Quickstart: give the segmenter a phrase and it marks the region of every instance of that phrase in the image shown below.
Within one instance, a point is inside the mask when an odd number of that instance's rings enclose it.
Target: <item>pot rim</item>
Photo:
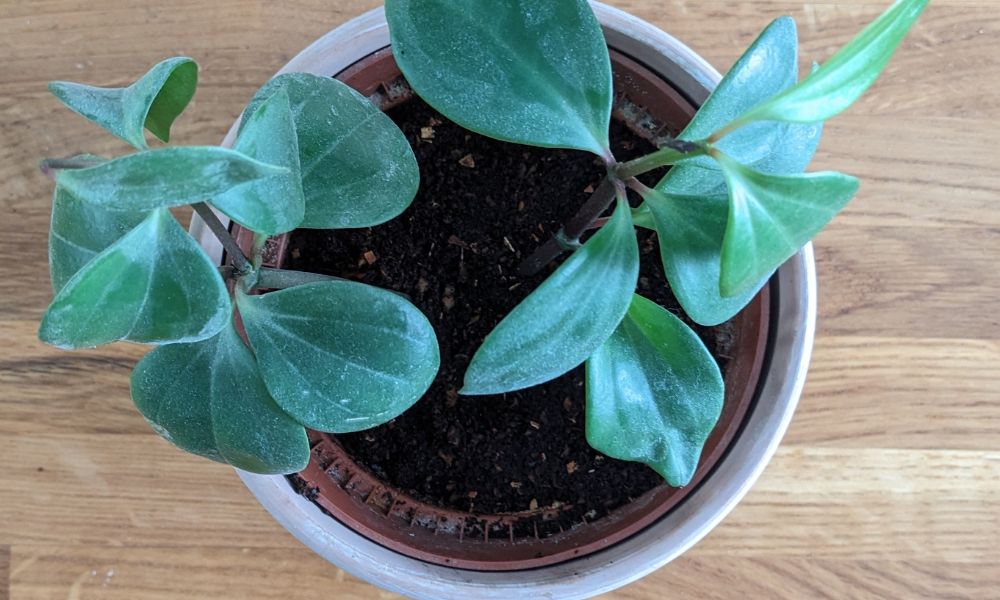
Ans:
[[[774,454],[790,422],[803,387],[813,345],[816,317],[816,276],[812,245],[808,244],[778,270],[771,282],[772,295],[770,364],[762,372],[757,403],[746,418],[743,431],[731,442],[730,450],[703,483],[678,507],[644,530],[615,545],[579,559],[525,571],[477,572],[430,564],[394,552],[366,538],[331,517],[307,499],[297,494],[283,476],[264,476],[236,471],[250,490],[279,523],[319,555],[348,572],[381,587],[416,598],[440,600],[476,598],[501,600],[529,591],[539,598],[565,599],[586,598],[624,586],[665,565],[695,544],[717,525],[748,492]],[[613,7],[591,1],[609,45],[634,58],[673,83],[699,105],[722,77],[715,69],[681,42],[651,25]],[[307,72],[330,77],[365,56],[390,44],[383,8],[379,7],[344,23],[309,45],[278,72]],[[214,260],[221,263],[222,247],[195,214],[190,230]],[[236,138],[237,120],[223,142],[227,146]]]
[[[551,510],[498,513],[459,510],[424,501],[379,476],[347,454],[329,434],[310,432],[313,455],[308,467],[289,480],[298,491],[308,490],[308,497],[340,522],[391,550],[428,562],[476,571],[510,571],[525,570],[563,562],[607,548],[647,527],[681,503],[712,472],[742,428],[746,416],[757,395],[759,377],[768,351],[770,316],[770,286],[766,286],[726,327],[735,342],[726,352],[729,359],[724,377],[727,389],[724,410],[704,446],[697,469],[690,483],[682,489],[660,484],[593,522],[578,514],[574,525],[553,532],[548,520],[557,513]],[[679,131],[694,116],[694,104],[659,75],[615,49],[610,49],[615,88],[614,119],[627,125],[635,134],[655,142],[667,131]],[[396,80],[403,77],[389,46],[378,50],[337,74],[337,78],[385,109],[404,104],[415,95]],[[264,265],[281,268],[287,257],[289,233],[272,238],[265,252]],[[248,253],[254,234],[238,224],[232,228],[238,243]],[[529,535],[533,525],[542,535]]]

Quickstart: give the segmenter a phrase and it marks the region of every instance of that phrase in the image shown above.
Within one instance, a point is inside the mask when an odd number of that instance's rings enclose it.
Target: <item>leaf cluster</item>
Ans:
[[[88,155],[60,163],[80,168],[57,170],[50,237],[50,270],[55,297],[43,318],[39,334],[44,342],[67,349],[92,347],[121,340],[158,346],[135,367],[131,386],[134,403],[158,433],[187,451],[257,473],[287,473],[303,469],[310,455],[305,426],[336,433],[373,427],[400,414],[424,393],[438,370],[439,354],[434,332],[421,312],[396,293],[328,277],[262,269],[260,252],[267,237],[300,227],[330,229],[375,226],[400,214],[412,201],[419,183],[416,161],[403,134],[365,98],[337,80],[299,73],[278,76],[258,91],[245,112],[233,148],[176,146],[148,149],[144,129],[167,142],[170,126],[194,95],[198,69],[190,58],[173,58],[160,63],[128,88],[107,89],[68,83],[51,83],[51,90],[65,105],[132,145],[138,151],[110,160]],[[213,224],[234,260],[235,270],[219,270],[168,209],[191,204]],[[246,257],[218,221],[214,209],[256,234],[252,256]],[[285,288],[262,296],[254,291],[262,284]],[[249,347],[238,331],[241,322]]]
[[[584,150],[603,158],[616,193],[605,205],[614,207],[609,220],[495,328],[476,353],[465,376],[464,394],[496,394],[540,384],[586,362],[587,439],[594,448],[616,458],[645,462],[676,487],[687,484],[694,475],[702,448],[721,412],[725,395],[719,367],[694,333],[671,313],[635,293],[639,259],[634,225],[656,230],[666,277],[686,313],[699,324],[710,326],[729,320],[752,299],[776,269],[826,226],[858,191],[857,179],[837,172],[804,173],[819,143],[823,122],[848,108],[874,82],[928,0],[900,0],[819,68],[799,81],[797,33],[791,18],[776,19],[745,52],[675,142],[629,163],[617,164],[609,148],[608,132],[613,96],[610,61],[602,31],[586,0],[505,1],[385,0],[396,60],[417,93],[451,120],[481,134],[523,144]],[[634,176],[664,165],[675,165],[654,189],[641,185]],[[644,203],[630,210],[626,187],[640,193]],[[562,231],[573,246],[580,232]]]

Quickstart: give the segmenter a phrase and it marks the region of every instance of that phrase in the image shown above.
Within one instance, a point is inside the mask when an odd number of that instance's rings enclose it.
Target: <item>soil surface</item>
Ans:
[[[420,165],[422,182],[414,203],[400,218],[372,229],[331,231],[297,230],[291,237],[287,268],[333,274],[404,293],[427,315],[439,338],[442,368],[428,392],[416,405],[394,421],[367,431],[336,438],[359,463],[401,491],[442,507],[484,514],[515,512],[556,505],[565,507],[559,525],[567,526],[598,518],[664,482],[655,472],[642,464],[617,461],[599,454],[586,443],[584,428],[584,375],[581,367],[549,383],[505,395],[468,397],[457,395],[470,359],[489,332],[556,267],[529,278],[518,277],[518,265],[584,203],[604,173],[600,161],[588,153],[527,147],[484,138],[454,125],[418,98],[388,112],[410,140]],[[684,317],[668,287],[659,260],[655,234],[640,229],[641,266],[639,292]],[[613,152],[621,161],[656,149],[617,122],[612,128]],[[727,327],[695,328],[716,357],[725,357],[730,344]],[[642,178],[651,186],[663,171]]]

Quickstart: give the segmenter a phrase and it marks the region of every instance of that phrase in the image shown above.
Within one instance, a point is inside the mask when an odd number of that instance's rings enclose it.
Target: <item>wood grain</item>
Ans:
[[[947,599],[988,598],[994,595],[1000,576],[989,563],[888,560],[838,560],[790,558],[757,558],[703,557],[687,555],[670,567],[670,581],[649,577],[614,595],[614,600],[642,600],[667,597],[700,598],[707,600],[730,600],[735,597],[780,600],[824,599],[839,600],[882,598],[924,598]]]
[[[78,547],[29,546],[18,547],[12,567],[14,575],[11,596],[20,600],[60,598],[71,600],[98,598],[110,600],[189,600],[193,598],[250,598],[266,600],[311,599],[325,597],[347,600],[386,600],[402,598],[396,594],[380,591],[338,570],[333,570],[319,557],[301,546],[290,549],[223,546],[180,550],[169,546],[128,548],[106,546],[83,550]],[[275,572],[290,584],[284,586],[274,586]]]
[[[821,336],[817,341],[807,387],[786,439],[789,444],[821,444],[825,447],[850,448],[925,449],[943,448],[969,450],[1000,448],[1000,397],[997,391],[997,367],[1000,363],[1000,345],[996,340],[872,337],[860,336]]]
[[[829,124],[813,168],[842,170],[862,177],[862,193],[817,241],[820,324],[810,379],[784,445],[755,488],[727,520],[683,558],[605,600],[658,600],[662,598],[993,598],[1000,583],[1000,271],[1000,104],[999,13],[995,0],[935,0],[880,80],[855,108]],[[202,82],[193,105],[175,125],[175,140],[188,144],[217,144],[258,85],[309,42],[353,16],[378,5],[378,0],[237,0],[154,2],[147,0],[0,0],[0,329],[0,599],[89,599],[316,598],[311,586],[348,600],[395,598],[326,564],[281,529],[249,495],[231,470],[178,452],[150,432],[129,401],[127,373],[144,350],[127,344],[68,354],[36,342],[37,322],[50,298],[45,256],[51,185],[36,169],[38,158],[87,151],[111,155],[128,149],[59,106],[44,89],[48,80],[71,79],[106,85],[123,84],[165,56],[188,53],[202,64]],[[824,59],[884,7],[888,0],[619,0],[612,3],[674,34],[724,71],[771,18],[790,13],[800,26],[802,68]]]

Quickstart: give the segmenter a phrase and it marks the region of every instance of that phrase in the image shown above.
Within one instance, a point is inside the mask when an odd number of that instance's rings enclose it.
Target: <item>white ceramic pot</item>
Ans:
[[[734,441],[729,453],[696,491],[670,513],[634,536],[599,552],[561,564],[525,571],[503,572],[475,572],[430,564],[390,551],[349,529],[294,491],[284,477],[239,473],[245,484],[275,519],[306,545],[333,564],[380,587],[418,599],[435,600],[507,600],[515,598],[566,600],[587,598],[616,589],[659,569],[694,545],[727,515],[752,486],[774,453],[792,417],[803,386],[812,349],[816,312],[815,262],[810,244],[780,268],[772,283],[772,315],[770,353],[764,367],[758,395],[742,432]],[[610,46],[644,64],[700,105],[721,78],[720,74],[690,49],[666,33],[615,8],[591,2]],[[281,69],[280,73],[299,71],[330,77],[375,51],[390,45],[389,33],[382,9],[376,9],[340,26],[313,43]],[[222,248],[196,216],[190,230],[216,259],[221,260]],[[228,146],[234,138],[235,126],[224,142]]]

